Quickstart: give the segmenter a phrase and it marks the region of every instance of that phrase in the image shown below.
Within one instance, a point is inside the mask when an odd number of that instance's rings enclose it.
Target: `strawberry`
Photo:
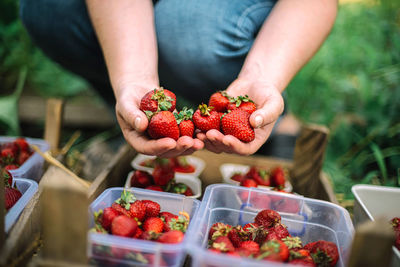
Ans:
[[[218,223],[214,223],[210,228],[208,238],[211,240],[215,240],[217,237],[222,236],[227,236],[230,231],[231,231],[232,227],[230,225],[219,222]]]
[[[240,183],[244,178],[244,177],[245,176],[240,173],[234,173],[230,179],[236,181]]]
[[[9,171],[8,172],[7,168],[3,168],[5,169],[0,170],[1,176],[2,176],[4,180],[5,186],[11,187],[13,182],[13,177]],[[9,166],[8,164],[7,166]]]
[[[144,188],[150,186],[152,183],[152,176],[148,173],[143,171],[137,170],[136,170],[131,177],[131,186],[133,187]]]
[[[300,204],[298,200],[294,199],[286,198],[275,196],[271,196],[271,198],[273,202],[274,209],[281,212],[296,213],[298,213],[300,209]],[[288,192],[284,192],[282,193],[286,193]]]
[[[156,113],[151,117],[147,130],[151,138],[156,139],[167,137],[171,138],[175,140],[178,140],[179,136],[179,128],[176,120],[172,112],[168,111],[161,111]]]
[[[193,116],[193,121],[197,129],[201,130],[202,132],[206,132],[209,130],[213,129],[220,130],[220,114],[216,111],[213,110],[205,104],[201,104],[196,111]]]
[[[234,251],[235,249],[233,245],[227,236],[220,236],[215,239],[216,240],[212,243],[211,247],[215,249],[217,249],[223,252],[227,252]]]
[[[181,194],[187,196],[193,196],[193,192],[190,187],[182,183],[177,183],[173,185],[171,190],[170,192],[178,194]]]
[[[188,162],[186,157],[185,156],[181,156],[179,157],[173,158],[172,160],[174,163],[174,168],[176,172],[187,173],[192,173],[195,171],[195,167]]]
[[[259,259],[269,260],[276,261],[286,261],[289,257],[289,250],[288,248],[282,241],[278,240],[272,240],[263,244],[260,249],[260,255],[256,258]]]
[[[18,165],[22,165],[24,162],[28,160],[30,156],[29,152],[23,151],[22,150],[18,156],[16,161]]]
[[[22,194],[17,188],[7,187],[9,186],[5,187],[5,206],[6,210],[8,210],[14,206],[17,201],[21,198]]]
[[[133,219],[124,215],[120,215],[113,219],[113,220],[111,224],[111,233],[114,235],[122,236],[127,237],[132,237],[135,233],[138,227],[137,221]]]
[[[259,212],[255,218],[255,223],[266,228],[268,228],[281,223],[281,217],[277,212],[272,210],[267,209]]]
[[[147,187],[144,189],[150,190],[163,192],[164,191],[161,186],[157,185],[151,185]]]
[[[249,223],[243,226],[243,230],[246,232],[251,233],[255,230],[253,229],[256,229],[260,226],[256,223]]]
[[[146,219],[143,224],[143,230],[147,232],[150,232],[161,233],[163,229],[164,223],[160,218],[156,217],[150,217]]]
[[[126,190],[123,190],[120,197],[110,206],[114,209],[120,214],[127,215],[125,216],[132,217],[132,215],[130,211],[130,208],[131,204],[135,202],[136,200],[135,196],[130,192]]]
[[[178,218],[178,216],[172,213],[164,211],[165,212],[160,212],[159,217],[164,220],[168,218]]]
[[[313,266],[317,266],[316,265],[313,260],[309,251],[305,249],[298,249],[296,250],[292,249],[288,251],[290,255],[289,258],[289,263],[295,265]]]
[[[139,239],[151,241],[157,240],[160,234],[161,233],[158,233],[151,231],[150,232],[146,231],[142,231],[142,233],[139,237]]]
[[[250,240],[251,241],[245,241],[241,243],[240,248],[248,250],[253,254],[257,254],[258,253],[260,249],[259,244],[255,242]]]
[[[208,106],[214,108],[212,109],[218,112],[222,112],[223,113],[227,111],[227,107],[230,101],[230,98],[225,91],[222,91],[212,94],[209,100]]]
[[[245,175],[246,178],[250,178],[252,179],[256,174],[257,176],[258,169],[259,168],[255,166],[251,166],[247,173]]]
[[[169,160],[167,159],[159,159],[157,164],[156,165],[153,170],[153,178],[156,185],[164,186],[166,185],[174,178],[175,174],[174,167],[169,164]]]
[[[289,233],[287,229],[281,224],[275,224],[274,226],[267,229],[268,233],[266,240],[278,239],[280,240],[289,236]]]
[[[318,266],[335,266],[338,260],[339,256],[337,247],[335,243],[327,241],[321,240],[314,242],[308,244],[303,247],[308,250],[309,250],[314,261]]]
[[[158,217],[160,213],[160,209],[161,209],[159,204],[158,203],[151,200],[142,200],[142,203],[145,205],[146,217]]]
[[[3,162],[7,164],[9,164],[13,163],[16,157],[16,153],[14,152],[12,148],[4,148],[1,150],[0,157],[1,157]]]
[[[313,267],[317,266],[313,261],[311,257],[305,257],[307,258],[295,259],[294,259],[288,262],[292,265],[299,265],[304,266]]]
[[[246,95],[244,96],[240,96],[233,98],[231,98],[229,105],[228,104],[227,109],[232,111],[233,110],[237,109],[241,109],[247,112],[251,115],[256,109],[256,106],[252,100]]]
[[[19,168],[19,166],[15,164],[9,164],[5,166],[4,169],[8,171],[10,170],[14,170]]]
[[[101,217],[101,223],[102,227],[108,231],[110,230],[112,222],[119,214],[116,210],[110,207],[108,207],[104,209]]]
[[[257,183],[259,185],[266,186],[270,186],[270,179],[269,172],[267,170],[263,169],[258,169],[256,173],[255,172],[253,178]]]
[[[134,238],[139,239],[143,233],[143,231],[138,227],[133,237]]]
[[[14,143],[19,147],[19,151],[21,151],[30,152],[30,148],[28,143],[25,138],[20,137],[22,138],[18,138],[14,140]]]
[[[390,221],[391,227],[392,225],[393,230],[398,231],[400,231],[400,217],[395,217]]]
[[[300,238],[298,237],[294,237],[288,236],[283,238],[282,237],[282,241],[287,245],[289,249],[301,249],[302,247],[302,242]]]
[[[164,233],[156,240],[160,242],[161,243],[181,243],[184,237],[184,233],[178,230],[171,230],[171,231]]]
[[[240,233],[241,233],[242,230],[240,226],[238,227],[234,227],[227,235],[230,240],[235,248],[241,247],[240,246],[243,241]],[[244,233],[243,231],[242,233]]]
[[[248,187],[257,187],[257,183],[252,179],[243,179],[240,184],[241,186]]]
[[[275,187],[281,188],[281,189],[285,187],[285,181],[286,183],[285,175],[284,171],[282,167],[278,166],[279,167],[274,168],[271,173],[271,185]]]
[[[161,87],[160,89],[155,89],[150,91],[143,96],[140,103],[140,109],[145,112],[146,111],[154,112],[161,111],[171,111],[171,112],[175,109],[176,103],[176,98],[175,94],[168,90]]]
[[[146,215],[146,206],[142,201],[138,200],[135,201],[135,202],[130,205],[130,210],[131,216],[132,218],[136,218],[139,221],[143,221]]]
[[[243,142],[252,142],[255,138],[255,133],[253,128],[250,124],[249,120],[250,114],[240,109],[236,109],[223,116],[221,120],[221,126],[222,132],[226,135],[231,135],[237,138]]]
[[[187,229],[189,224],[189,218],[182,215],[181,215],[176,218],[177,217],[170,217],[165,220],[164,226],[163,230],[167,232],[173,230],[178,230],[182,232],[186,232]]]
[[[179,126],[180,136],[186,136],[193,137],[194,132],[195,128],[194,124],[192,120],[193,114],[193,110],[191,109],[187,109],[185,106],[182,111],[178,113],[174,113],[178,126]]]

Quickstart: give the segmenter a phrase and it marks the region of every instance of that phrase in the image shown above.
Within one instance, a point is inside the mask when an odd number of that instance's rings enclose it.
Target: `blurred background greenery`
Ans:
[[[332,178],[336,192],[345,194],[346,199],[352,197],[350,189],[353,184],[366,183],[399,186],[400,150],[400,0],[382,0],[380,1],[341,1],[337,20],[333,31],[318,53],[295,78],[287,89],[289,111],[302,121],[326,125],[331,131],[330,141],[328,146],[324,169]],[[0,6],[0,135],[16,135],[20,133],[17,101],[22,89],[24,94],[34,94],[45,97],[73,98],[87,91],[89,87],[87,83],[78,77],[64,70],[48,59],[31,42],[18,18],[18,8],[16,0],[2,0]]]

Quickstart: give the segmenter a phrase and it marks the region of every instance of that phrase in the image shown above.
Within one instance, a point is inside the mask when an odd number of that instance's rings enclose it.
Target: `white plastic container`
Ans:
[[[43,173],[43,166],[44,160],[38,153],[34,152],[29,158],[29,159],[22,164],[18,169],[12,170],[10,172],[14,178],[25,178],[34,180],[39,183]],[[37,139],[24,137],[29,144],[37,145],[42,152],[46,152],[49,148],[49,144],[45,141],[41,139]],[[8,143],[14,141],[18,137],[6,137],[2,136],[0,139],[0,144]]]
[[[176,172],[178,173],[182,176],[187,176],[191,177],[194,176],[199,177],[200,173],[201,174],[205,167],[205,163],[202,159],[192,156],[185,156],[189,164],[193,165],[195,169],[196,170],[192,173],[182,173]],[[154,156],[150,156],[142,154],[138,154],[133,160],[130,165],[135,169],[145,171],[152,173],[152,172],[154,168],[146,167],[141,165],[141,163],[147,160],[157,158]]]
[[[381,186],[359,184],[352,187],[352,192],[355,197],[354,208],[354,223],[357,225],[369,220],[373,221],[379,217],[385,218],[388,222],[395,217],[400,217],[400,188]],[[400,253],[398,249],[393,246],[393,257],[391,266],[400,266]]]
[[[185,176],[177,173],[176,172],[175,177],[176,182],[181,183],[183,183],[189,186],[193,193],[193,196],[188,196],[188,198],[194,198],[196,199],[201,197],[202,190],[201,181],[198,177],[192,176]],[[128,175],[125,184],[124,188],[134,188],[132,187],[131,186],[131,178],[134,172],[135,171],[131,171]]]
[[[297,203],[298,207],[297,212],[283,211],[277,210],[280,214],[283,222],[288,228],[289,233],[295,236],[299,236],[302,240],[304,244],[319,240],[324,240],[334,242],[338,246],[339,256],[337,267],[343,267],[347,261],[350,252],[354,229],[349,213],[343,208],[335,204],[329,202],[307,198],[290,194],[284,194],[266,190],[261,190],[257,188],[248,188],[223,184],[216,184],[207,187],[194,225],[195,232],[189,238],[189,252],[192,257],[192,266],[196,267],[199,266],[254,266],[258,267],[265,266],[292,266],[289,264],[280,264],[275,262],[265,261],[257,261],[252,259],[232,257],[226,255],[210,252],[206,249],[209,229],[211,225],[217,222],[227,223],[231,225],[243,225],[254,220],[257,213],[263,209],[270,208],[270,204],[275,205],[283,199],[289,199],[292,203]],[[246,201],[239,202],[234,199],[245,199]],[[261,201],[266,198],[270,199],[265,202]],[[307,208],[310,212],[304,212]]]
[[[89,257],[95,260],[97,265],[102,266],[109,264],[113,266],[182,266],[183,261],[186,254],[185,249],[188,241],[187,237],[193,235],[193,223],[196,219],[200,201],[181,195],[134,188],[131,189],[137,199],[143,200],[147,199],[155,201],[161,205],[161,211],[167,211],[177,215],[181,211],[185,211],[190,215],[191,221],[187,230],[183,242],[178,244],[164,244],[131,238],[120,237],[106,234],[90,233],[88,237],[89,243]],[[123,188],[108,188],[90,205],[89,212],[92,227],[93,225],[93,213],[99,210],[110,206],[114,201],[120,197]],[[152,257],[154,262],[149,262],[146,258]]]
[[[224,183],[235,185],[240,185],[240,183],[236,181],[231,179],[231,178],[234,174],[239,173],[245,174],[249,171],[250,167],[251,166],[238,164],[225,163],[227,164],[223,164],[220,166],[220,170]],[[292,192],[293,188],[291,184],[288,180],[286,180],[284,190],[287,192]],[[262,189],[271,190],[274,188],[272,187],[259,185],[257,187]]]
[[[29,179],[19,178],[14,178],[14,182],[17,188],[21,191],[22,195],[21,197],[14,205],[11,209],[9,209],[5,217],[5,232],[8,233],[11,228],[17,220],[20,215],[29,201],[30,201],[38,189],[38,184],[34,181]]]

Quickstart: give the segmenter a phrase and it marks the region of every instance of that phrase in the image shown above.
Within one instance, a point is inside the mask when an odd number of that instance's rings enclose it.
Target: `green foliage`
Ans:
[[[400,5],[398,1],[385,1],[385,4],[378,4],[372,7],[361,4],[347,4],[340,7],[336,24],[331,34],[318,53],[296,77],[288,88],[288,105],[291,111],[304,121],[325,124],[331,129],[331,138],[328,147],[324,170],[330,174],[334,181],[336,191],[344,193],[350,198],[350,187],[356,183],[373,183],[389,185],[397,185],[397,170],[400,166],[400,31],[398,22],[400,17]]]

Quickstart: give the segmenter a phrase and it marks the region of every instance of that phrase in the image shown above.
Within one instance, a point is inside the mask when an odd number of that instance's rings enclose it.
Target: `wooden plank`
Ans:
[[[61,99],[53,99],[48,99],[47,103],[46,118],[44,138],[49,144],[51,153],[55,156],[58,151],[60,141],[62,124],[63,117],[63,113],[64,101]]]

